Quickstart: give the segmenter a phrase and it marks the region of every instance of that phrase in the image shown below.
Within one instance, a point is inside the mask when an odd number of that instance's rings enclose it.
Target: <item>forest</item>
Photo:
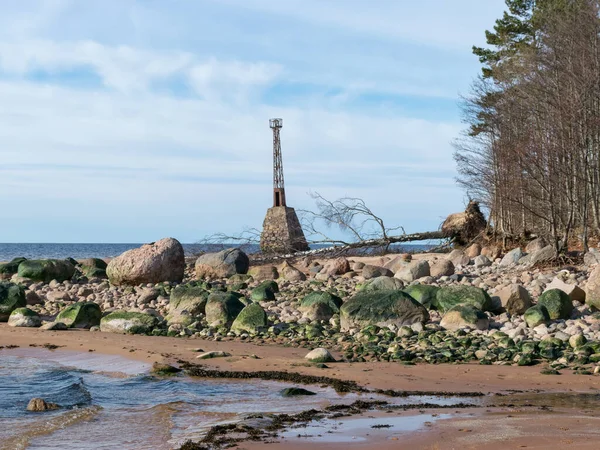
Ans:
[[[497,238],[544,237],[561,253],[574,244],[585,249],[598,242],[600,233],[600,0],[506,0],[507,9],[491,31],[486,31],[487,47],[472,47],[481,64],[481,72],[462,101],[463,116],[466,126],[463,134],[454,144],[459,180],[471,199],[480,202],[488,211],[490,228]]]

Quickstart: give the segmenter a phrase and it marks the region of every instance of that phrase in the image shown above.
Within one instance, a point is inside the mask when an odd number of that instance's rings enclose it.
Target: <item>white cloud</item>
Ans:
[[[400,7],[385,0],[377,12],[353,1],[353,8],[332,13],[332,3],[307,1],[295,12],[294,2],[215,2],[206,0],[168,9],[152,3],[89,0],[84,9],[79,2],[23,2],[0,15],[0,202],[7,206],[6,220],[0,222],[0,240],[30,240],[31,224],[46,221],[49,225],[35,235],[39,241],[141,241],[172,235],[189,242],[215,231],[235,232],[247,225],[259,227],[271,197],[271,133],[268,127],[269,117],[284,117],[283,146],[288,199],[298,208],[312,207],[309,189],[333,198],[349,195],[362,197],[390,223],[404,225],[408,231],[437,228],[440,216],[462,207],[462,194],[454,184],[451,142],[460,129],[456,112],[434,118],[417,111],[426,103],[456,98],[459,77],[470,70],[455,50],[472,36],[459,33],[447,41],[423,35],[430,23],[422,18],[426,10],[412,6],[414,24],[402,15],[396,31],[392,25]],[[81,86],[70,83],[88,72],[99,78],[101,85]],[[431,57],[408,45],[408,40],[438,48]],[[468,19],[462,18],[456,25],[446,24],[443,31],[453,32]],[[359,103],[363,94],[373,96],[372,105]],[[414,97],[397,100],[390,96],[405,94]],[[109,33],[101,24],[114,23]],[[42,12],[32,16],[25,13],[34,9]]]

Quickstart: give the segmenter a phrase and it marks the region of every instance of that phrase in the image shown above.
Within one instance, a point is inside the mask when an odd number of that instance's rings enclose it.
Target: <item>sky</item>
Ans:
[[[190,244],[218,231],[233,235],[247,227],[260,228],[267,209],[272,205],[272,137],[268,118],[283,117],[282,144],[287,204],[298,209],[315,209],[309,192],[317,192],[327,198],[360,197],[391,227],[402,226],[408,232],[435,231],[447,214],[465,209],[466,197],[457,184],[451,144],[463,128],[458,101],[480,69],[477,58],[471,54],[472,44],[484,45],[484,30],[491,28],[505,7],[501,0],[71,0],[0,0],[0,206],[0,242],[148,242],[169,236]]]

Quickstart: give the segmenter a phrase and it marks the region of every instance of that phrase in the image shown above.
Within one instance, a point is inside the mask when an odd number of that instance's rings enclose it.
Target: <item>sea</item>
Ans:
[[[78,260],[88,258],[111,258],[119,255],[128,250],[140,247],[142,243],[0,243],[0,261],[9,261],[17,257],[24,257],[30,259],[62,259],[70,257]],[[206,252],[219,251],[223,249],[240,246],[235,244],[211,244],[187,243],[183,245],[186,256],[194,256]],[[394,252],[416,252],[425,251],[436,246],[432,244],[403,244],[391,246],[390,250]],[[255,243],[242,246],[243,250],[250,254],[259,252],[259,247]],[[322,245],[311,245],[312,249],[327,247]]]

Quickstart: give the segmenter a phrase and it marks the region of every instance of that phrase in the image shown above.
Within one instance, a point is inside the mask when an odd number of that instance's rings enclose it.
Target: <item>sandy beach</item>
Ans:
[[[456,393],[478,391],[498,398],[497,404],[504,399],[492,394],[507,394],[516,391],[537,395],[541,399],[535,407],[496,407],[459,410],[433,410],[397,413],[397,415],[442,414],[454,413],[453,418],[438,420],[414,432],[400,433],[390,430],[355,429],[354,434],[362,438],[359,442],[327,443],[319,444],[319,448],[370,448],[376,449],[409,448],[540,448],[597,448],[597,441],[600,437],[598,411],[589,405],[567,404],[554,405],[552,400],[542,398],[543,394],[560,393],[597,394],[600,383],[600,376],[573,375],[569,370],[558,376],[541,375],[538,367],[484,366],[473,364],[453,365],[449,364],[404,366],[396,363],[375,362],[365,363],[332,363],[329,369],[320,369],[307,365],[303,359],[306,350],[269,345],[246,344],[242,342],[163,337],[133,336],[80,330],[46,331],[10,327],[0,323],[0,345],[26,348],[50,344],[62,350],[118,355],[145,363],[164,362],[177,365],[178,359],[195,363],[198,347],[206,351],[227,351],[232,357],[201,360],[203,365],[214,369],[242,371],[276,370],[351,380],[371,389],[387,389],[417,391],[442,391]],[[305,442],[301,439],[286,439],[268,444],[268,448],[311,448],[316,444],[305,438]],[[264,448],[265,443],[242,443],[239,448]],[[380,412],[364,412],[363,417],[391,416]],[[15,351],[4,349],[0,355]]]

